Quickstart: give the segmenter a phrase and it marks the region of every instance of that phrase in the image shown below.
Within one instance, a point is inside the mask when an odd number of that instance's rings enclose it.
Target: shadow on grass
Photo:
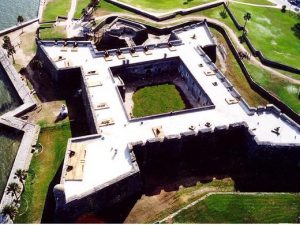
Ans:
[[[81,216],[75,221],[72,222],[76,223],[123,223],[134,206],[138,200],[142,196],[138,195],[135,195],[119,203],[100,212],[96,212],[87,214]]]
[[[294,33],[295,36],[299,39],[300,39],[300,23],[298,23],[294,25],[291,29]]]
[[[84,136],[89,134],[83,104],[79,95],[76,97],[69,97],[66,99],[66,103],[69,111],[70,127],[71,129],[72,137]],[[55,203],[54,195],[53,194],[53,190],[54,186],[60,182],[61,173],[63,164],[62,162],[54,177],[49,186],[45,203],[45,205],[41,221],[43,223],[54,223]]]
[[[42,216],[41,223],[54,223],[55,204],[55,199],[53,194],[53,190],[54,186],[60,182],[61,173],[62,169],[63,163],[62,163],[56,173],[53,179],[49,185],[46,199],[45,204],[45,205]]]

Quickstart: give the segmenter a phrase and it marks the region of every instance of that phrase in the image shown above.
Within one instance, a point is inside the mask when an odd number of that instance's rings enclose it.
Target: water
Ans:
[[[9,111],[14,109],[20,105],[22,104],[22,102],[17,92],[14,87],[9,78],[3,69],[2,65],[0,63],[0,115],[1,115]],[[1,143],[0,141],[0,145],[1,147]]]
[[[16,156],[21,140],[22,140],[23,132],[18,130],[1,125],[0,126],[0,178],[0,200],[2,197],[3,192],[4,194],[6,184]]]
[[[23,17],[25,22],[26,21],[36,18],[38,14],[39,2],[39,0],[0,0],[0,30],[2,30],[8,28],[17,24],[17,19],[18,15],[24,16]]]

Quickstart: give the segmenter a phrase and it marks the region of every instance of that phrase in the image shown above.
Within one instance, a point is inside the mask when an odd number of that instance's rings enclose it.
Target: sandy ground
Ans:
[[[16,54],[14,54],[15,61],[15,65],[14,65],[17,70],[17,71],[23,67],[26,67],[35,55],[36,48],[35,47],[35,35],[36,29],[39,27],[38,22],[36,22],[24,28],[22,33],[22,29],[9,33],[7,36],[9,36],[13,45],[15,46]],[[1,36],[0,39],[1,46],[3,42],[3,36]],[[12,57],[10,57],[11,59],[12,61]]]

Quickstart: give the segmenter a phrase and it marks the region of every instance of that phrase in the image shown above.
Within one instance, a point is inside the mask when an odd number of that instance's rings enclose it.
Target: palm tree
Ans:
[[[7,188],[6,193],[8,196],[10,193],[13,198],[15,195],[16,199],[16,203],[17,202],[19,201],[21,189],[18,183],[14,182],[10,183],[9,183]]]
[[[39,60],[36,59],[32,61],[32,69],[35,70],[41,70],[43,67],[43,62]]]
[[[12,220],[14,219],[18,211],[16,207],[12,205],[5,205],[3,208],[1,213],[4,215],[8,215]]]
[[[92,8],[97,7],[95,6],[99,4],[99,0],[90,0],[90,2],[88,6],[90,7],[94,7]]]
[[[82,15],[85,16],[86,16],[87,12],[87,9],[85,8],[83,8],[81,12]]]
[[[246,27],[247,22],[251,19],[251,14],[248,12],[247,11],[244,15],[244,17],[243,17],[245,21],[244,28],[244,32]]]
[[[8,56],[10,56],[11,55],[13,59],[13,63],[15,63],[15,61],[13,55],[14,54],[16,53],[15,49],[11,42],[10,38],[8,36],[4,36],[3,38],[3,42],[4,42],[2,45],[3,48],[7,50]]]
[[[24,192],[25,188],[24,181],[26,180],[27,176],[27,171],[25,170],[19,169],[17,170],[16,170],[15,174],[16,178],[18,178],[21,183],[23,188],[22,192]]]
[[[17,18],[17,21],[21,26],[24,21],[24,19],[20,14]],[[23,32],[23,26],[22,28],[22,34]]]
[[[31,67],[35,73],[35,74],[37,73],[40,79],[41,77],[41,71],[43,68],[43,62],[39,60],[36,59],[32,61],[31,66]]]

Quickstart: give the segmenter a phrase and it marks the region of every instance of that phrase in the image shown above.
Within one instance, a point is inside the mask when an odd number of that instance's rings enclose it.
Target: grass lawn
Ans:
[[[67,37],[65,29],[65,27],[61,26],[57,26],[55,27],[40,29],[40,38],[45,40],[50,39],[52,40],[57,39],[63,39]]]
[[[281,100],[299,114],[300,114],[300,103],[298,97],[298,93],[300,89],[300,85],[292,84],[281,78],[273,75],[268,72],[253,65],[248,63],[246,63],[247,68],[249,71],[254,80],[259,84]]]
[[[276,5],[267,0],[237,0],[235,1],[241,2],[253,4],[264,5]]]
[[[46,6],[43,12],[43,16],[42,21],[51,21],[56,20],[57,16],[67,16],[71,6],[71,0],[51,0]]]
[[[296,37],[291,29],[295,24],[300,22],[300,17],[291,16],[288,12],[283,13],[278,9],[258,7],[251,6],[239,4],[231,3],[230,8],[235,15],[239,22],[242,24],[244,23],[243,16],[246,12],[250,12],[252,16],[251,20],[248,22],[247,27],[249,37],[252,42],[257,49],[263,52],[264,55],[268,58],[300,69],[300,63],[299,65],[300,57],[299,51],[300,47],[300,39]]]
[[[76,10],[74,16],[74,18],[79,18],[83,15],[81,13],[82,9],[86,8],[90,2],[90,0],[77,0]]]
[[[135,15],[136,17],[136,14],[132,13],[117,6],[112,4],[105,1],[101,1],[99,5],[96,8],[93,14],[95,17],[102,16],[113,13],[125,13],[131,15]]]
[[[162,84],[164,85],[151,86],[142,88],[136,91],[133,96],[133,100],[134,104],[133,113],[134,117],[140,117],[164,113],[181,110],[185,108],[185,104],[180,95],[179,91],[177,90],[175,85],[169,84]]]
[[[134,6],[145,10],[157,12],[157,11],[166,12],[164,11],[174,10],[182,8],[188,8],[207,3],[212,2],[211,0],[155,0],[157,1],[149,0],[138,0],[140,1],[132,0],[119,0],[122,2],[133,5]]]
[[[43,127],[40,132],[39,141],[43,146],[43,151],[39,154],[33,156],[29,170],[29,174],[27,180],[26,179],[25,191],[22,196],[21,201],[21,206],[19,210],[19,214],[14,221],[17,223],[40,223],[42,215],[49,186],[54,177],[58,170],[64,158],[67,142],[68,138],[71,138],[71,134],[69,122],[65,122],[65,123],[50,127]]]
[[[179,213],[174,219],[173,223],[296,223],[299,215],[300,207],[300,196],[292,194],[283,194],[261,195],[243,195],[223,194],[221,195],[213,195],[200,202],[194,206]]]

